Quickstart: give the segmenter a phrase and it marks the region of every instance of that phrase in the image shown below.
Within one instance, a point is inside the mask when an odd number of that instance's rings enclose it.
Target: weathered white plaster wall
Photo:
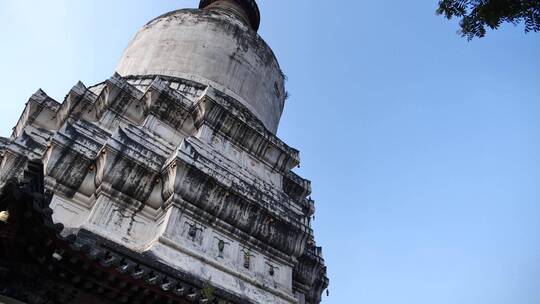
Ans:
[[[224,14],[212,11],[192,10],[180,10],[155,19],[142,28],[128,46],[117,68],[117,72],[123,76],[138,75],[165,75],[189,79],[212,86],[238,99],[259,118],[270,131],[276,132],[284,105],[285,95],[284,78],[273,52],[259,36],[240,22]]]

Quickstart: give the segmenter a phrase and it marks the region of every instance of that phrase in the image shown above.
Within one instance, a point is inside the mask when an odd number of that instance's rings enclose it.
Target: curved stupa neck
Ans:
[[[257,31],[259,27],[260,23],[260,12],[255,0],[201,0],[199,7],[200,9],[211,10],[218,10],[226,12],[232,15],[255,31]]]

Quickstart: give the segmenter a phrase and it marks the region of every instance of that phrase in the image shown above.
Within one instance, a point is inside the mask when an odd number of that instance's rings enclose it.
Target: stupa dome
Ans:
[[[276,132],[283,109],[285,98],[284,76],[272,50],[257,33],[260,20],[259,10],[254,0],[202,0],[198,9],[186,9],[169,12],[149,22],[138,32],[125,51],[117,68],[117,72],[123,76],[160,75],[187,79],[211,86],[236,99],[245,106],[272,132]]]

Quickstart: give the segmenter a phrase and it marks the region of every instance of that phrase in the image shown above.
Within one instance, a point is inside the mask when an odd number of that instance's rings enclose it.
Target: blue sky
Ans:
[[[435,15],[436,1],[389,1],[259,0],[263,18],[260,33],[273,48],[288,78],[289,98],[278,134],[289,144],[301,150],[303,163],[299,173],[312,180],[318,209],[315,224],[317,240],[323,246],[331,280],[330,297],[324,299],[325,304],[359,303],[384,304],[539,304],[540,297],[540,34],[524,34],[521,27],[506,26],[482,39],[469,42],[456,35],[457,25]],[[0,135],[8,136],[29,96],[40,87],[59,101],[79,79],[89,85],[110,77],[125,46],[139,27],[161,13],[178,8],[196,6],[196,1],[60,0],[41,1],[19,0],[0,0],[0,90],[2,94],[2,110],[0,114]]]

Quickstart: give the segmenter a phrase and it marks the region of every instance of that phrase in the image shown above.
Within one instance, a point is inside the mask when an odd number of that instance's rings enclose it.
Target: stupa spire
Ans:
[[[201,0],[199,7],[201,9],[212,9],[225,11],[232,14],[238,19],[247,25],[256,32],[259,28],[260,22],[260,12],[255,0]]]

